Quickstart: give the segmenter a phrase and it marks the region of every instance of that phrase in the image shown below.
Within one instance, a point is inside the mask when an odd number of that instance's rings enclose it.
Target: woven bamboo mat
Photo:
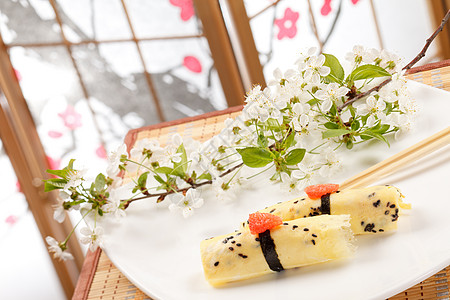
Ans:
[[[232,117],[240,113],[235,109],[230,109],[226,114],[213,113],[208,116],[200,118],[192,118],[186,122],[175,122],[165,124],[157,127],[153,126],[129,132],[126,140],[129,146],[138,140],[145,138],[155,138],[159,139],[161,144],[165,144],[170,139],[173,134],[178,133],[202,141],[206,140],[220,132],[223,127],[223,123],[226,118]],[[90,285],[87,283],[86,290],[87,299],[151,299],[130,282],[112,263],[105,254],[101,252],[96,266],[92,264],[91,269],[97,267]],[[433,276],[401,293],[398,294],[388,299],[397,300],[408,300],[431,299],[440,300],[449,299],[450,265]],[[450,68],[448,60],[446,66],[441,68],[442,64],[431,66],[438,69],[424,70],[415,70],[421,72],[408,75],[409,78],[432,86],[450,91]]]

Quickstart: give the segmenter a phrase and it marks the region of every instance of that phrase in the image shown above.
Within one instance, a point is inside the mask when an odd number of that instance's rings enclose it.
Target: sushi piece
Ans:
[[[252,234],[254,225],[251,232],[248,226],[234,233],[216,237],[202,241],[200,245],[202,261],[205,277],[211,285],[218,286],[231,282],[238,281],[297,267],[325,262],[331,260],[344,258],[352,255],[355,248],[352,243],[354,238],[350,228],[349,215],[324,215],[317,217],[293,220],[263,231],[256,225],[258,233]],[[268,222],[274,224],[273,219]]]
[[[327,193],[316,199],[309,198],[318,196],[313,192],[309,192],[310,197],[307,196],[276,204],[259,211],[270,213],[279,216],[285,221],[327,214],[333,215],[348,214],[351,216],[350,222],[351,228],[355,235],[384,232],[397,229],[397,222],[401,209],[410,209],[410,204],[406,204],[402,200],[404,197],[396,187],[392,186],[375,186],[360,189],[338,190],[333,193]],[[248,225],[244,222],[241,226],[245,227]]]

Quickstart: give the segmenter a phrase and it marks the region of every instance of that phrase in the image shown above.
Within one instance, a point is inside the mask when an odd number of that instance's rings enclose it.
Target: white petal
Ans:
[[[278,68],[277,68],[273,71],[273,75],[275,79],[279,81],[280,80],[282,79],[283,75],[280,69]]]
[[[194,210],[190,207],[185,207],[182,212],[184,218],[187,218],[193,215],[194,214]]]

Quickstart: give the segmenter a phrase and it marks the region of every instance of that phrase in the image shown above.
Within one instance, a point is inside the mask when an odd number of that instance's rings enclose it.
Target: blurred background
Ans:
[[[0,189],[0,299],[63,299],[70,296],[79,273],[85,250],[74,244],[76,261],[66,264],[50,260],[42,237],[50,234],[62,239],[72,226],[69,220],[62,225],[51,220],[51,205],[56,195],[43,193],[41,181],[46,168],[63,168],[71,158],[77,159],[78,166],[89,166],[92,174],[103,171],[106,166],[106,154],[122,143],[126,134],[130,129],[196,115],[243,103],[245,92],[255,84],[265,85],[276,67],[286,69],[292,66],[301,50],[314,46],[343,60],[355,44],[392,51],[402,57],[405,65],[419,52],[450,6],[450,1],[430,0],[220,0],[0,0],[0,166],[1,172]],[[449,30],[445,30],[433,44],[419,65],[450,58]]]

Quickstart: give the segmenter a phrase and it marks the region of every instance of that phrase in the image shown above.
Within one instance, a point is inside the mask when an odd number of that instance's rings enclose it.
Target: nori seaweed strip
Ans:
[[[274,241],[271,236],[270,234],[270,230],[266,230],[265,232],[261,233],[259,233],[259,238],[262,251],[265,259],[270,269],[277,272],[283,271],[284,269],[278,257],[278,255],[276,251]]]
[[[326,195],[321,196],[321,205],[320,209],[322,213],[323,214],[331,215],[330,200],[330,193],[324,194]]]

